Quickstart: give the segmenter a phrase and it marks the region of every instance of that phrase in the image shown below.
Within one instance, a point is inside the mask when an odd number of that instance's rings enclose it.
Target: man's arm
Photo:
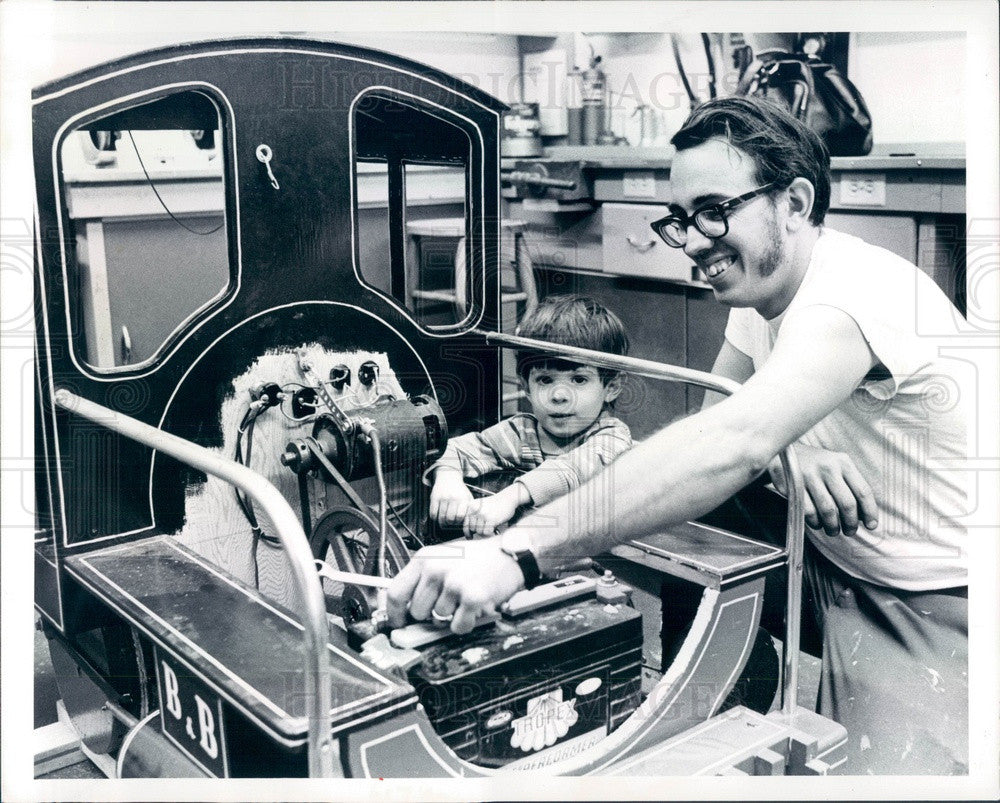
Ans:
[[[861,520],[869,529],[875,529],[878,521],[878,509],[871,487],[850,458],[844,453],[829,451],[796,443],[794,447],[805,489],[804,508],[806,525],[815,529],[822,527],[828,535],[834,536],[840,532],[852,536]],[[752,376],[754,371],[752,359],[725,340],[712,369],[713,374],[726,377],[743,384]],[[769,466],[769,472],[776,488],[782,495],[788,495],[780,458],[774,457]],[[724,395],[707,390],[701,409],[705,409],[725,399]]]
[[[733,380],[743,385],[754,373],[754,366],[751,358],[731,344],[728,340],[724,340],[711,370],[712,374]],[[723,400],[727,396],[710,390],[706,390],[701,409],[706,409]]]
[[[701,515],[713,509],[766,470],[770,460],[850,396],[876,360],[855,321],[838,309],[821,305],[791,315],[783,322],[782,331],[767,362],[746,381],[739,392],[657,433],[617,461],[613,468],[615,491],[610,500],[588,493],[589,484],[537,513],[563,522],[569,516],[578,524],[569,540],[557,528],[538,526],[530,515],[518,527],[530,528],[531,541],[543,572],[571,558],[601,553],[616,544]]]
[[[527,539],[544,573],[573,559],[604,552],[614,545],[696,517],[712,509],[764,471],[772,458],[851,395],[875,360],[856,323],[845,313],[830,307],[815,307],[787,317],[768,362],[733,396],[664,429],[619,458],[610,469],[564,497],[530,515],[504,535],[503,539]],[[500,539],[481,541],[461,559],[444,557],[433,551],[420,551],[395,580],[389,594],[389,616],[395,624],[404,621],[407,604],[413,617],[427,618],[433,606],[440,615],[454,612],[453,631],[468,632],[479,613],[507,599],[522,584],[518,564],[500,550]]]

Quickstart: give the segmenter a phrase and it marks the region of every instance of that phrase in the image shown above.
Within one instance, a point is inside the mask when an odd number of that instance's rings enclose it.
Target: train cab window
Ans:
[[[444,331],[466,329],[474,318],[478,276],[475,265],[470,267],[469,219],[471,138],[454,114],[406,96],[402,98],[376,91],[363,95],[354,107],[357,254],[360,277],[365,283],[399,303],[426,329]]]
[[[97,372],[110,373],[135,370],[155,361],[193,320],[223,298],[231,285],[224,169],[223,125],[219,106],[204,92],[186,90],[92,119],[70,131],[59,145],[59,157],[69,303],[75,333],[74,348],[79,358]]]

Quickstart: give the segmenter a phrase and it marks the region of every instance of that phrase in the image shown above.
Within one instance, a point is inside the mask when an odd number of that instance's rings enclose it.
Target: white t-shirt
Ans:
[[[879,362],[847,400],[800,438],[802,444],[847,453],[873,489],[879,508],[879,525],[873,532],[860,525],[855,536],[831,535],[807,527],[807,534],[820,552],[852,576],[889,587],[918,591],[967,585],[966,529],[959,519],[966,514],[966,428],[967,374],[960,360],[949,357],[941,332],[955,331],[956,310],[933,281],[911,263],[886,250],[824,227],[815,245],[807,272],[792,302],[783,314],[768,322],[752,308],[732,308],[725,335],[730,344],[751,358],[756,369],[765,364],[787,312],[818,305],[832,306],[852,316]]]

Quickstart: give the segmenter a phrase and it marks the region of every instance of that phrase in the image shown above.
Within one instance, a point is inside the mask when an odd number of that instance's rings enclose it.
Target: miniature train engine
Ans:
[[[570,775],[830,771],[840,764],[845,736],[839,727],[796,706],[794,658],[785,662],[785,695],[778,711],[721,710],[752,649],[767,572],[801,562],[802,515],[794,505],[785,549],[692,523],[624,545],[597,559],[630,585],[579,567],[519,595],[465,637],[426,621],[389,631],[383,616],[385,588],[428,538],[426,472],[453,433],[485,428],[501,418],[503,348],[535,348],[589,364],[731,392],[706,374],[501,335],[499,130],[504,103],[448,74],[388,53],[326,42],[280,37],[187,44],[130,56],[39,87],[33,97],[37,232],[35,604],[63,680],[62,698],[85,747],[121,777],[484,777],[514,771]],[[668,667],[661,664],[659,584],[667,575],[693,588],[692,618]],[[444,220],[451,234],[444,266],[421,248],[408,223]],[[788,603],[797,611],[797,576],[793,570]]]

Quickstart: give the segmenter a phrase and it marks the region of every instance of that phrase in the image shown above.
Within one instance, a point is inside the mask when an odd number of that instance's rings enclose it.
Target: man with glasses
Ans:
[[[744,383],[729,399],[709,398],[701,412],[672,424],[622,456],[601,476],[528,517],[498,537],[463,545],[463,556],[435,547],[420,551],[390,589],[390,619],[401,624],[407,611],[416,618],[453,615],[452,630],[466,632],[476,617],[558,566],[710,511],[769,469],[779,451],[792,444],[805,477],[808,535],[806,575],[824,634],[820,711],[845,725],[849,735],[850,773],[964,773],[967,760],[967,586],[965,532],[959,520],[967,508],[960,466],[966,454],[961,368],[941,356],[942,334],[954,331],[955,309],[931,279],[899,256],[823,226],[830,199],[829,155],[817,135],[768,101],[741,97],[713,100],[697,108],[671,142],[678,149],[671,166],[671,214],[652,225],[668,245],[685,250],[730,312],[725,340],[712,371]]]

